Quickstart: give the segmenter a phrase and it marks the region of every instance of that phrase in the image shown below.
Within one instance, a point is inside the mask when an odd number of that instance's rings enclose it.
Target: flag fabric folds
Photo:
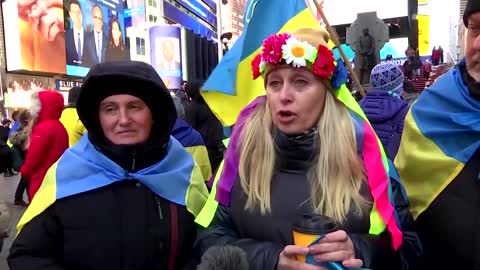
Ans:
[[[441,193],[458,175],[480,146],[480,102],[471,97],[468,89],[463,80],[460,68],[456,67],[443,76],[420,96],[412,106],[405,120],[405,124],[399,151],[396,158],[395,163],[410,200],[410,207],[413,217],[417,219]],[[459,66],[465,65],[464,60]]]
[[[201,135],[194,129],[183,120],[177,119],[173,128],[172,132],[172,136],[179,141],[182,145],[192,156],[194,160],[200,169],[202,173],[204,180],[207,181],[209,180],[212,174],[211,167],[207,150],[205,144]]]
[[[84,136],[74,147],[68,149],[56,163],[49,169],[39,190],[17,226],[18,233],[29,222],[44,211],[57,200],[110,185],[119,181],[138,180],[159,196],[177,204],[186,206],[189,212],[197,216],[207,200],[208,194],[201,172],[191,156],[176,139],[172,137],[168,146],[168,152],[164,159],[158,163],[134,173],[128,172],[99,152],[95,148],[90,142],[88,136]]]
[[[250,0],[247,4],[244,20],[245,27],[243,32],[232,48],[226,54],[214,70],[202,88],[202,95],[211,109],[224,126],[230,126],[234,124],[241,110],[257,97],[265,94],[263,79],[254,80],[251,71],[251,63],[255,56],[260,50],[263,40],[272,34],[282,32],[289,32],[301,28],[316,28],[320,27],[304,0]]]

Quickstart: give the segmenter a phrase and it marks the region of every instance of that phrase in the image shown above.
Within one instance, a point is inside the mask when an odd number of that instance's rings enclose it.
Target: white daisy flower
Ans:
[[[265,70],[266,66],[266,62],[262,61],[261,61],[259,65],[259,68],[260,72],[266,71]]]
[[[290,37],[282,47],[283,58],[284,58],[287,64],[291,64],[295,67],[303,67],[307,66],[307,60],[312,63],[314,62],[316,55],[316,49],[308,43],[300,41],[293,37]]]

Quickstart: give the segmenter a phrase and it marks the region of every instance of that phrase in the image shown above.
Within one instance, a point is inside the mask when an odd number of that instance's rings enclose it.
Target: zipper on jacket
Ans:
[[[132,162],[132,166],[131,168],[132,172],[135,171],[136,163],[136,150],[134,149],[132,153],[133,158]]]
[[[157,203],[157,206],[160,220],[163,220],[163,215],[161,206],[160,199],[155,195],[154,195],[156,199]]]

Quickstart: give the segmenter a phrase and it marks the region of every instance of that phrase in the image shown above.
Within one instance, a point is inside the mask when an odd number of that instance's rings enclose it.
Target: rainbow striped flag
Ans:
[[[187,210],[195,216],[199,214],[208,198],[208,191],[205,185],[202,173],[192,157],[177,140],[172,137],[168,146],[167,155],[158,163],[134,173],[128,172],[99,152],[95,148],[90,142],[86,134],[77,144],[66,150],[60,159],[48,170],[40,188],[18,224],[17,229],[18,234],[26,224],[60,199],[104,187],[119,181],[138,180],[159,196],[177,204],[186,206]]]
[[[443,76],[420,96],[412,106],[405,120],[405,124],[399,151],[395,160],[396,165],[410,201],[410,208],[413,216],[416,220],[458,175],[480,147],[480,102],[471,97],[462,77],[461,67],[465,66],[464,60],[456,68],[451,70]]]
[[[226,54],[214,70],[202,88],[202,95],[211,109],[224,126],[230,126],[234,124],[241,110],[257,97],[266,94],[262,79],[253,80],[251,68],[251,63],[256,54],[260,52],[263,40],[272,34],[282,32],[290,32],[296,29],[305,28],[319,28],[320,26],[304,0],[249,0],[244,15],[244,31],[234,45]]]

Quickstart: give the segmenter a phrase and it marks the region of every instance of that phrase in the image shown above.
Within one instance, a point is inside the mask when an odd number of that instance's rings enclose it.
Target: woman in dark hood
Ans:
[[[203,206],[207,193],[200,171],[193,159],[176,140],[170,136],[176,117],[174,104],[161,79],[150,65],[133,61],[98,64],[92,68],[86,78],[77,104],[78,114],[88,131],[87,135],[71,148],[54,164],[45,177],[44,184],[37,194],[42,200],[34,200],[18,225],[18,235],[12,246],[8,261],[11,270],[30,269],[127,269],[131,270],[150,269],[195,269],[190,252],[196,233],[195,217]]]

